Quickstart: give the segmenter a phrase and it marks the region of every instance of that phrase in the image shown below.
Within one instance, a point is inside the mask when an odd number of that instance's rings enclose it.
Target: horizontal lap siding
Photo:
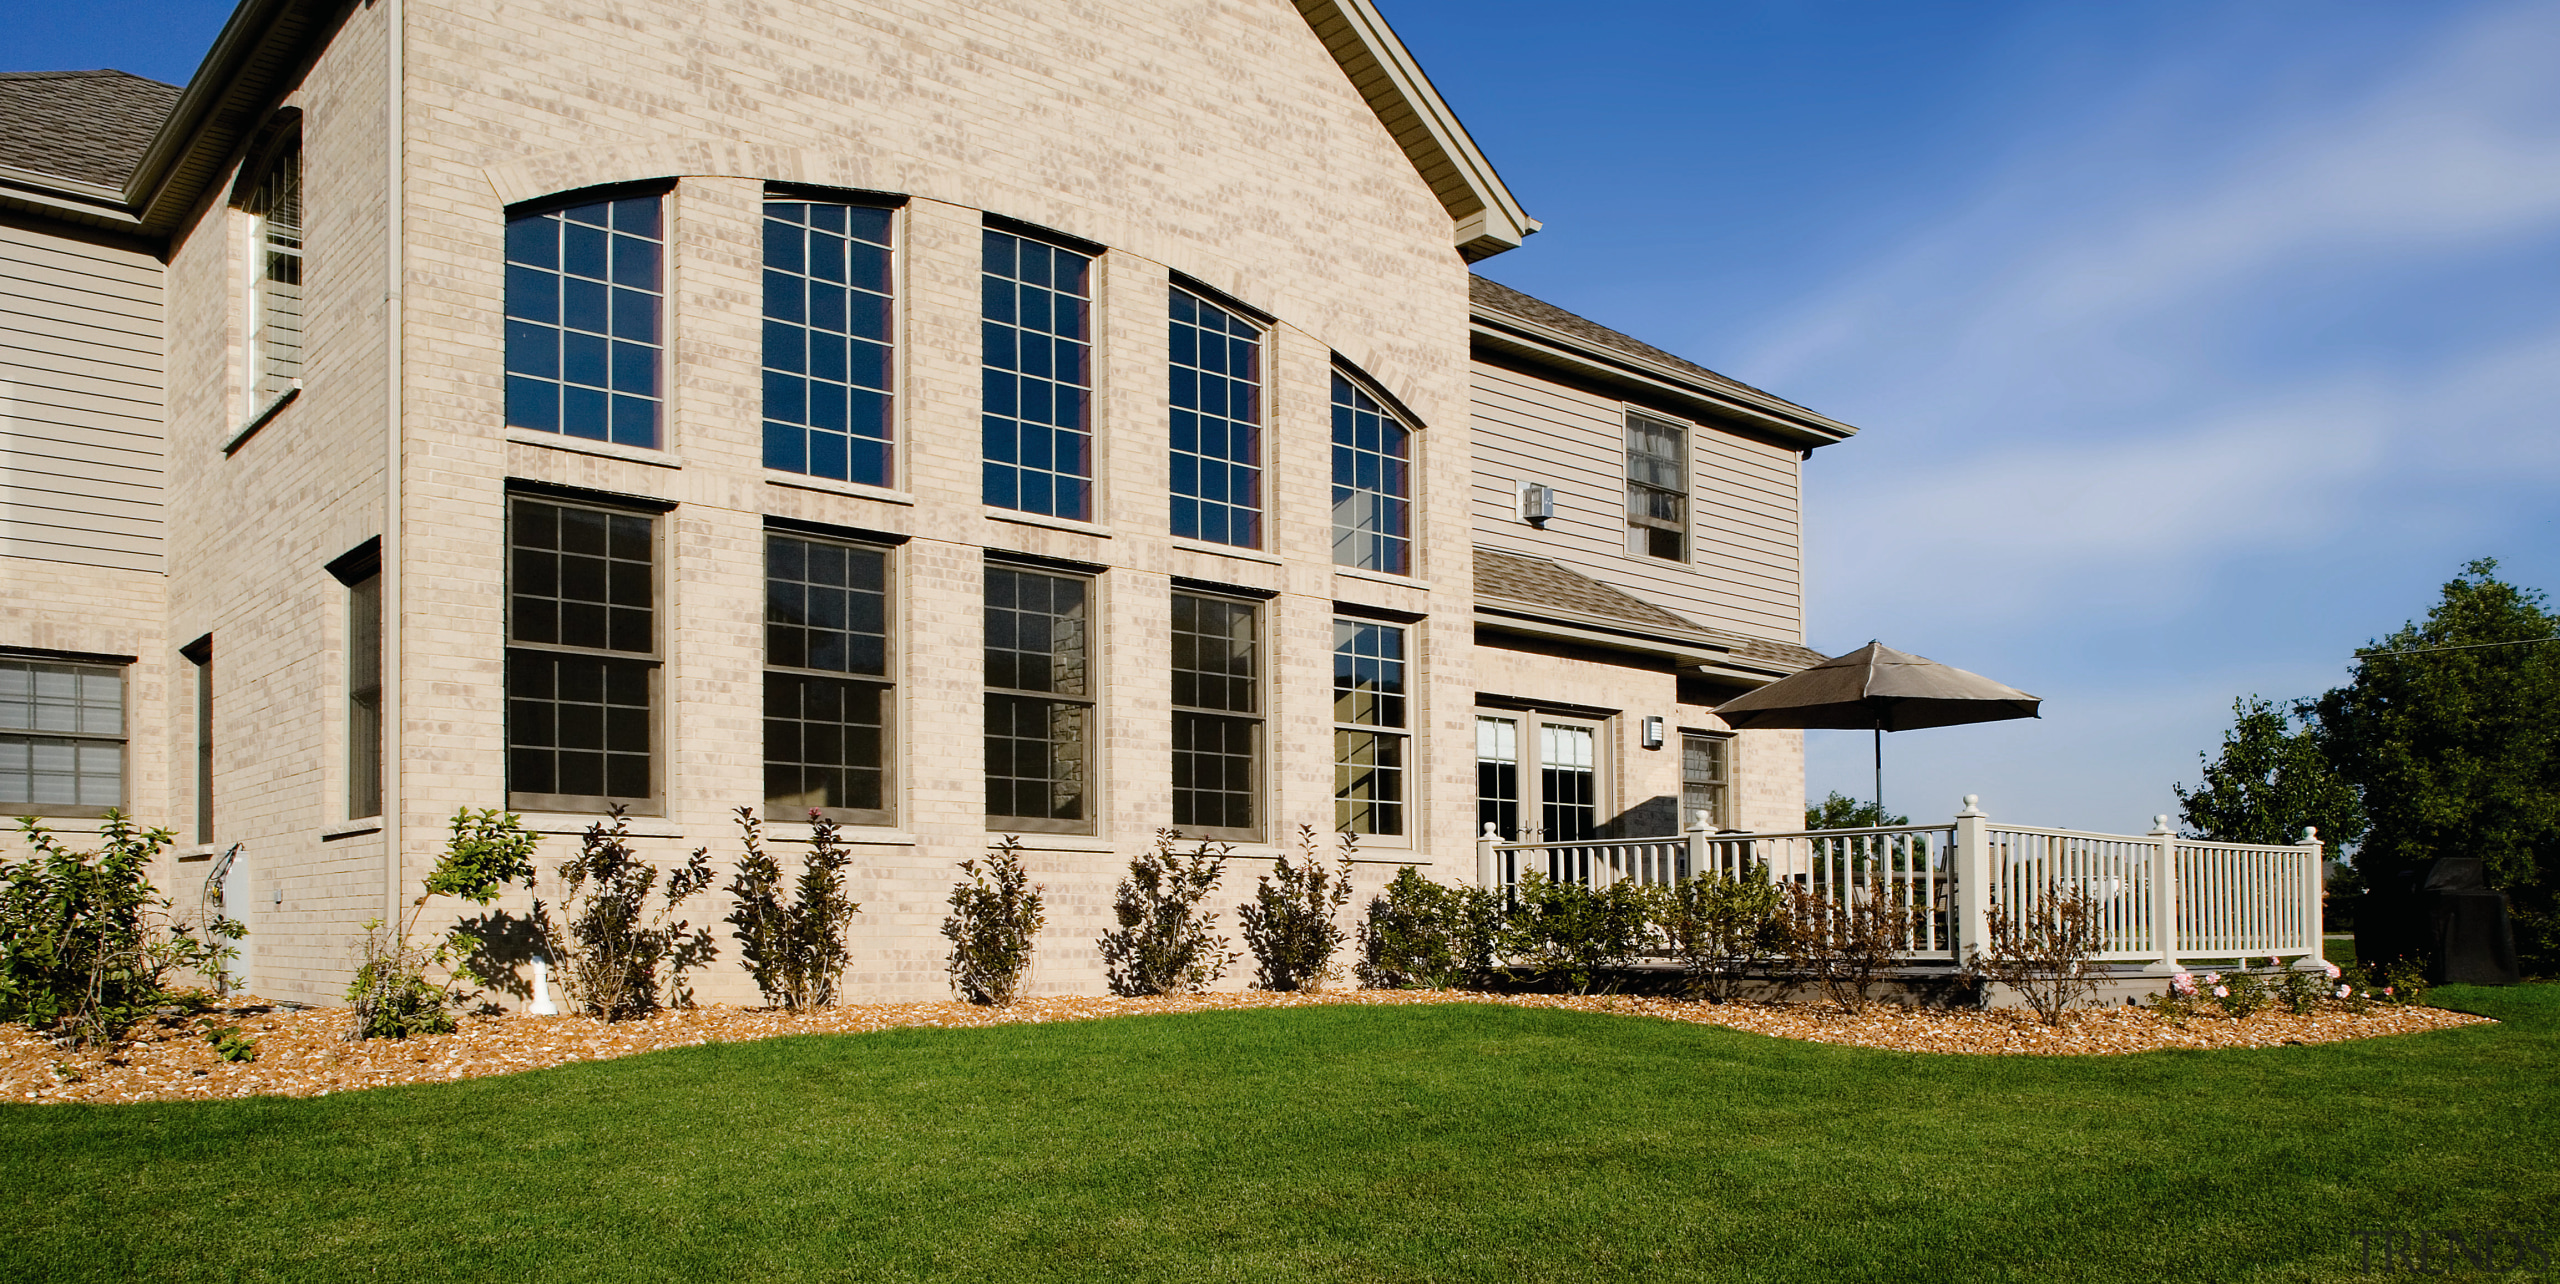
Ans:
[[[1625,554],[1623,401],[1480,360],[1474,366],[1476,538],[1491,546],[1546,557],[1706,625],[1749,635],[1791,641],[1801,640],[1797,457],[1792,450],[1711,428],[1691,426],[1690,449],[1693,551],[1688,565]],[[1556,488],[1556,517],[1541,531],[1518,520],[1516,483],[1540,481]]]
[[[145,571],[161,571],[165,503],[161,267],[148,255],[0,225],[0,555]]]

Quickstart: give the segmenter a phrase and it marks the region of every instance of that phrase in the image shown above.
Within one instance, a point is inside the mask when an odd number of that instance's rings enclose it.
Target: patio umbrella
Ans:
[[[1802,671],[1719,706],[1715,712],[1735,729],[1871,729],[1876,736],[1876,806],[1881,817],[1881,736],[1888,732],[2039,716],[2039,698],[1978,675],[1871,642],[1858,650]]]

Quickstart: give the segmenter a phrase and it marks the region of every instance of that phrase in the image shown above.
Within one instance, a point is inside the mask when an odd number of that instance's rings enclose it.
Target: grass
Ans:
[[[0,1149],[11,1169],[0,1203],[0,1279],[949,1280],[2331,1280],[2357,1277],[2359,1227],[2548,1231],[2560,1178],[2560,985],[2436,993],[2507,1024],[2331,1046],[2082,1059],[1928,1057],[1785,1042],[1718,1029],[1567,1012],[1462,1006],[1280,1010],[945,1032],[915,1030],[688,1049],[507,1077],[312,1099],[130,1106],[0,1106]]]

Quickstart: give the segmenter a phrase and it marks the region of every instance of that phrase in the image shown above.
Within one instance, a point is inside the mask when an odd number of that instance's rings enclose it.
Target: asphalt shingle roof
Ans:
[[[1729,649],[1735,656],[1795,669],[1822,663],[1828,657],[1795,643],[1751,637],[1701,626],[1684,617],[1548,559],[1480,546],[1475,549],[1474,595],[1523,608],[1554,607],[1636,629],[1700,639]]]
[[[1476,309],[1530,321],[1567,334],[1596,346],[1667,367],[1710,385],[1736,390],[1812,414],[1818,413],[1757,388],[1735,380],[1507,286],[1470,273],[1471,304]]]
[[[116,70],[0,73],[0,165],[120,189],[140,161],[147,146],[180,97],[180,88]]]

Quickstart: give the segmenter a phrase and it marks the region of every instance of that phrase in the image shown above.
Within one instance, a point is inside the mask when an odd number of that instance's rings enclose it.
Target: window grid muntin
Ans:
[[[125,676],[122,667],[0,657],[0,807],[51,815],[94,815],[123,804],[126,736]]]
[[[1246,548],[1261,547],[1261,328],[1247,319],[1176,286],[1170,288],[1169,363],[1171,529],[1175,536]]]
[[[890,553],[884,548],[768,532],[767,538],[766,657],[764,708],[765,809],[769,820],[805,820],[811,808],[853,823],[884,824],[894,821],[894,664]]]
[[[1206,837],[1251,838],[1261,835],[1263,712],[1260,605],[1179,591],[1172,597],[1172,820],[1175,827]]]
[[[1408,708],[1405,630],[1397,626],[1339,619],[1335,623],[1334,715],[1337,831],[1400,837],[1405,831],[1405,761]]]
[[[1337,370],[1332,384],[1332,498],[1334,517],[1334,561],[1338,565],[1396,574],[1411,574],[1411,431],[1366,390]]]
[[[653,515],[546,499],[514,497],[509,508],[508,786],[511,805],[544,809],[585,809],[609,803],[652,804],[659,798],[656,723],[660,683],[657,621],[658,529]]]
[[[270,162],[252,195],[249,211],[257,219],[253,283],[252,394],[261,404],[294,388],[302,375],[305,326],[304,290],[305,266],[301,148],[298,140],[278,153]]]
[[[874,206],[769,198],[764,207],[763,449],[766,468],[884,487],[896,484],[894,456],[895,418],[894,211]]]
[[[1684,731],[1683,736],[1683,800],[1680,821],[1683,831],[1694,822],[1699,811],[1706,811],[1709,824],[1718,829],[1732,829],[1732,761],[1734,741],[1732,737]]]
[[[989,823],[1028,829],[1089,831],[1096,811],[1092,799],[1095,707],[1091,665],[1092,579],[990,564],[985,572],[986,662],[986,769]]]
[[[595,199],[556,209],[510,217],[506,231],[506,419],[510,426],[646,448],[658,447],[663,407],[665,256],[661,195]]]
[[[982,234],[983,500],[989,506],[1081,520],[1091,517],[1094,467],[1091,419],[1090,256],[991,228]]]
[[[1686,460],[1686,429],[1679,424],[1630,411],[1625,426],[1628,545],[1630,553],[1677,561],[1686,560],[1688,545],[1688,478]]]

